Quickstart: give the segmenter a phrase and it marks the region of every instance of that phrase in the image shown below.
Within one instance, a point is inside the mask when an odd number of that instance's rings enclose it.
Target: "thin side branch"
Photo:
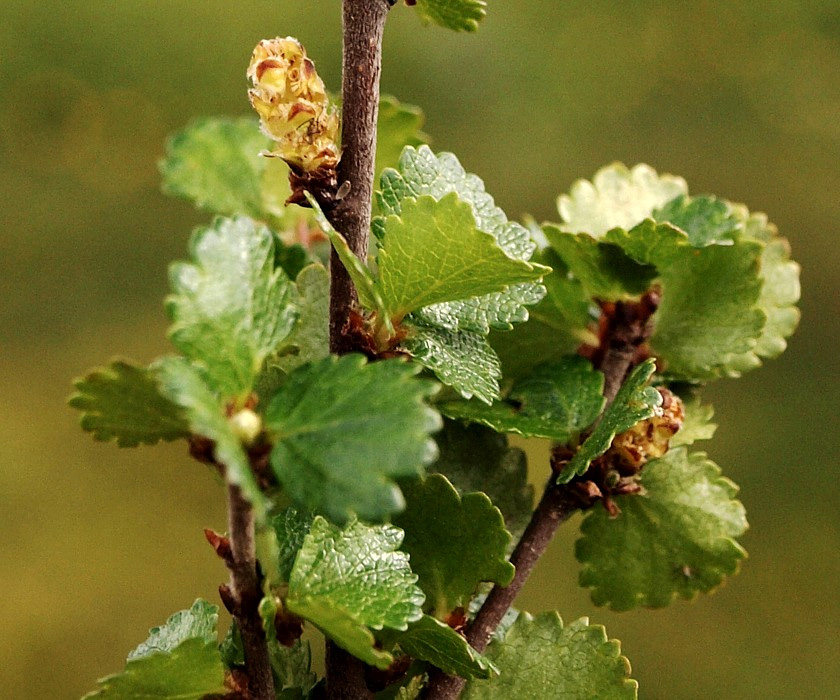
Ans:
[[[516,570],[513,582],[506,588],[495,585],[466,631],[466,639],[478,652],[484,652],[494,632],[526,582],[536,563],[545,552],[560,524],[566,520],[576,511],[587,506],[586,491],[586,476],[569,484],[557,486],[552,475],[525,531],[510,559]],[[594,365],[605,374],[605,406],[609,406],[630,370],[640,360],[640,350],[649,337],[652,329],[650,319],[659,302],[659,292],[655,289],[644,295],[640,302],[619,302],[604,309],[604,323],[600,346],[593,359]],[[424,696],[427,700],[453,700],[460,696],[466,681],[460,677],[448,675],[436,668],[431,674]]]
[[[257,570],[254,533],[254,516],[249,502],[244,499],[238,485],[227,484],[228,526],[230,541],[230,556],[226,558],[230,572],[230,600],[225,602],[233,607],[232,612],[240,629],[243,643],[250,695],[256,700],[275,700],[275,692],[266,639],[258,609],[262,595]]]
[[[378,113],[382,42],[385,23],[390,6],[386,0],[343,0],[343,17],[342,154],[338,169],[338,189],[351,189],[327,214],[333,227],[344,236],[353,252],[364,261],[367,256],[371,214],[371,203],[375,170],[376,128]],[[351,309],[357,300],[355,290],[347,272],[333,250],[331,258],[330,351],[337,354],[353,351],[352,341],[344,333]]]

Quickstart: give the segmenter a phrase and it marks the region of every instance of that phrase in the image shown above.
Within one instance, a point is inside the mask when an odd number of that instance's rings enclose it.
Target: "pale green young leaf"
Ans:
[[[475,32],[478,28],[478,24],[486,14],[486,2],[482,0],[417,0],[416,8],[424,22],[433,22],[443,27],[457,31]]]
[[[269,229],[255,224],[251,219],[240,217],[233,219],[217,219],[211,227],[196,230],[190,243],[193,262],[174,263],[169,269],[173,294],[167,299],[167,309],[173,321],[169,334],[172,342],[183,354],[203,367],[208,381],[225,398],[241,398],[249,393],[264,362],[285,340],[294,326],[297,316],[295,287],[281,269],[275,266],[274,237]]]
[[[331,357],[295,370],[270,402],[265,413],[266,425],[275,445],[270,460],[280,482],[297,505],[326,514],[334,522],[343,523],[355,514],[368,520],[380,520],[403,507],[403,498],[393,478],[416,476],[437,454],[431,434],[440,428],[440,416],[424,402],[438,389],[435,383],[415,377],[422,367],[396,359],[368,363],[359,355],[346,355],[340,358]]]
[[[662,397],[656,389],[646,385],[656,369],[655,360],[649,359],[635,368],[618,391],[613,401],[603,414],[599,422],[557,479],[558,484],[566,483],[576,475],[582,475],[593,460],[605,452],[610,446],[615,436],[627,430],[639,422],[656,415],[662,402]]]
[[[582,179],[575,182],[568,193],[558,197],[558,210],[562,219],[561,230],[573,233],[586,233],[597,239],[614,227],[629,229],[651,216],[653,212],[688,191],[686,182],[681,178],[666,174],[660,175],[650,166],[639,164],[630,169],[620,163],[614,163],[600,169],[593,178],[592,182]]]
[[[687,446],[701,440],[709,440],[714,436],[717,426],[712,420],[715,411],[711,404],[702,404],[697,396],[687,395],[689,396],[681,396],[683,402],[684,414],[683,423],[679,430],[670,440],[670,447]]]
[[[124,671],[99,680],[99,690],[87,694],[85,698],[107,700],[198,700],[210,694],[227,692],[224,686],[225,671],[216,641],[217,607],[198,599],[190,609],[174,614],[163,626],[153,628],[148,639],[130,653]]]
[[[502,512],[507,529],[517,538],[524,529],[533,511],[533,487],[528,483],[526,455],[523,450],[509,446],[506,436],[479,425],[466,426],[456,421],[445,421],[443,429],[435,437],[439,450],[439,458],[429,467],[428,472],[443,474],[462,494],[481,491],[487,494],[495,506]]]
[[[386,307],[398,321],[410,312],[432,304],[463,299],[499,291],[514,284],[537,279],[550,272],[550,268],[509,257],[500,247],[493,236],[477,228],[472,207],[458,198],[457,194],[451,193],[438,200],[425,195],[415,199],[406,199],[401,202],[400,215],[389,215],[384,222],[384,235],[378,257],[379,278],[378,286]]]
[[[278,368],[287,373],[306,363],[321,360],[329,354],[329,272],[319,263],[314,263],[302,269],[296,277],[297,301],[299,312],[299,319],[280,354],[270,360],[270,366]]]
[[[744,223],[744,238],[761,242],[764,246],[761,256],[761,275],[763,282],[758,304],[767,317],[767,322],[752,352],[759,357],[766,358],[776,357],[784,351],[787,345],[786,339],[793,333],[798,323],[800,314],[795,305],[800,298],[799,265],[790,260],[790,248],[787,240],[779,236],[775,225],[769,222],[765,214],[748,212],[742,205],[734,205],[735,214]]]
[[[582,536],[576,546],[576,556],[583,565],[580,575],[581,585],[592,589],[592,600],[597,605],[607,605],[616,610],[628,610],[639,606],[656,607],[667,606],[677,596],[688,599],[717,587],[727,575],[734,574],[746,553],[734,539],[746,532],[747,523],[743,506],[735,498],[738,487],[720,475],[720,469],[702,453],[689,454],[684,446],[669,451],[664,457],[646,464],[642,472],[641,483],[644,490],[638,495],[616,497],[616,503],[622,511],[611,519],[604,509],[594,508],[587,513],[581,527]]]
[[[213,605],[202,599],[197,599],[190,609],[179,611],[170,616],[164,625],[152,628],[147,639],[132,651],[127,657],[129,661],[159,652],[167,653],[173,651],[178,645],[187,640],[194,638],[202,640],[207,643],[213,643],[217,640],[218,606]]]
[[[69,405],[82,411],[81,425],[84,430],[91,432],[96,440],[107,441],[115,439],[119,447],[134,447],[141,443],[154,444],[161,440],[168,441],[189,436],[189,429],[181,410],[161,394],[154,374],[147,369],[125,360],[113,360],[108,366],[91,370],[86,376],[73,381],[76,391],[68,400]]]
[[[353,520],[343,531],[319,516],[314,520],[292,569],[286,603],[290,611],[312,622],[340,646],[364,661],[380,668],[387,668],[393,658],[389,653],[374,649],[374,639],[370,630],[392,629],[403,630],[422,616],[423,593],[415,584],[418,578],[411,571],[407,555],[398,550],[403,538],[402,530],[390,525],[368,526]]]
[[[694,247],[703,247],[714,244],[731,244],[741,225],[733,213],[731,205],[725,201],[712,196],[689,197],[688,195],[680,195],[652,213],[651,218],[658,222],[668,223],[686,233],[690,244]]]
[[[191,200],[199,207],[214,213],[230,216],[242,214],[256,218],[265,217],[262,196],[262,179],[266,160],[258,154],[269,147],[270,139],[261,132],[257,120],[250,118],[203,118],[174,134],[167,143],[166,155],[159,165],[163,179],[163,190],[166,194]]]
[[[278,700],[305,700],[309,697],[308,693],[315,685],[317,681],[317,675],[312,671],[311,650],[309,642],[298,639],[290,646],[286,646],[275,639],[269,643],[269,659],[275,682],[275,689]]]
[[[407,352],[419,363],[433,372],[442,383],[452,388],[465,398],[474,397],[489,404],[499,396],[499,381],[501,377],[500,361],[483,334],[470,331],[453,331],[434,326],[428,326],[409,317],[403,325],[408,334],[399,347]]]
[[[597,240],[587,233],[576,234],[565,232],[553,225],[546,225],[542,228],[553,249],[563,261],[576,280],[580,282],[589,297],[607,301],[621,300],[637,296],[649,288],[656,275],[656,269],[649,265],[640,264],[632,259],[618,246]]]
[[[456,607],[466,606],[481,582],[490,581],[504,586],[511,582],[515,569],[505,558],[511,535],[505,528],[502,514],[484,493],[468,493],[461,496],[455,488],[442,474],[431,474],[423,481],[403,483],[407,509],[394,517],[394,522],[406,532],[402,549],[410,554],[412,568],[419,577],[418,583],[426,595],[426,607],[437,617],[444,617]]]
[[[400,215],[403,200],[427,195],[439,200],[452,192],[472,206],[477,228],[491,234],[509,257],[528,262],[536,247],[525,226],[511,222],[486,191],[480,178],[466,171],[455,156],[450,153],[434,154],[427,145],[416,148],[409,147],[404,149],[397,169],[384,171],[380,180],[381,191],[377,192],[377,201],[382,213]],[[545,293],[543,286],[530,281],[487,295],[437,304],[418,313],[429,323],[437,323],[436,318],[445,319],[444,326],[449,329],[462,328],[486,333],[489,327],[506,330],[528,318],[527,306],[538,301]],[[375,222],[374,229],[381,238],[385,220],[381,218]]]
[[[592,424],[599,415],[604,405],[603,392],[604,376],[594,369],[589,361],[578,356],[567,356],[561,360],[538,366],[529,376],[517,381],[505,398],[487,406],[474,401],[452,401],[438,404],[439,410],[447,417],[480,423],[500,432],[512,432],[527,437],[542,437],[566,443]]]
[[[636,700],[638,683],[630,677],[630,663],[621,654],[618,640],[609,640],[603,627],[599,625],[589,625],[587,617],[564,626],[557,612],[546,612],[534,617],[522,612],[501,643],[497,640],[492,641],[485,653],[486,657],[499,668],[499,675],[486,680],[470,678],[462,696],[463,700],[509,700],[517,698],[532,700],[553,698],[565,700],[593,699],[604,700]]]
[[[387,648],[397,644],[404,653],[415,659],[426,661],[447,673],[467,678],[471,677],[488,678],[496,672],[493,666],[483,656],[470,646],[464,637],[446,624],[428,615],[424,615],[421,619],[410,624],[405,632],[388,632],[383,635],[377,635]]]
[[[182,357],[166,356],[158,360],[152,367],[158,377],[162,394],[183,410],[192,433],[213,440],[214,459],[224,467],[225,480],[240,487],[244,497],[250,502],[259,520],[264,519],[267,507],[266,498],[260,489],[250,466],[249,459],[235,431],[225,414],[224,403],[218,392],[211,388],[203,371]]]
[[[429,136],[423,132],[422,128],[425,118],[421,109],[413,105],[402,103],[392,96],[382,95],[380,97],[377,126],[377,140],[375,172],[379,174],[386,168],[394,168],[398,166],[401,153],[406,146],[416,147],[429,142]]]

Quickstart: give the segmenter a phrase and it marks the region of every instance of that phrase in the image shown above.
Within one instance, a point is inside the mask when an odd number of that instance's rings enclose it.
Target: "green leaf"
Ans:
[[[443,27],[458,31],[475,32],[478,28],[478,24],[486,14],[486,2],[482,0],[417,0],[416,6],[421,18],[425,22],[433,22]]]
[[[225,477],[228,482],[239,486],[245,499],[251,503],[259,520],[264,519],[267,507],[265,497],[258,485],[250,466],[250,462],[241,442],[227,418],[221,398],[209,385],[203,372],[184,358],[168,356],[159,359],[152,367],[159,377],[161,391],[165,397],[182,408],[193,434],[202,436],[214,441],[214,459],[225,468]]]
[[[428,305],[496,292],[517,283],[536,279],[551,271],[546,267],[511,258],[501,249],[492,235],[477,229],[472,207],[452,192],[438,200],[426,195],[402,201],[400,215],[389,215],[384,224],[384,235],[378,257],[379,288],[386,307],[397,321],[410,312]]]
[[[287,373],[306,363],[324,359],[329,353],[329,272],[319,263],[314,263],[302,269],[298,275],[296,281],[299,316],[298,322],[289,336],[280,355],[270,361],[271,367],[276,367]]]
[[[68,400],[69,405],[82,411],[81,425],[84,430],[91,432],[96,440],[107,441],[115,439],[119,447],[134,447],[141,443],[154,444],[162,440],[169,441],[189,436],[189,430],[182,413],[178,407],[161,395],[154,375],[147,369],[125,360],[113,360],[108,366],[91,370],[85,377],[74,380],[76,391]]]
[[[435,383],[414,377],[420,370],[420,366],[393,359],[368,364],[361,355],[346,355],[340,358],[331,357],[295,370],[267,406],[265,418],[275,446],[270,459],[275,473],[289,495],[298,505],[324,513],[335,522],[343,523],[354,514],[369,520],[381,519],[402,508],[404,499],[392,478],[415,476],[436,456],[435,444],[429,435],[440,428],[440,416],[424,402],[438,389]]]
[[[353,520],[343,531],[316,516],[292,570],[286,603],[289,610],[313,623],[341,647],[367,663],[385,669],[392,662],[391,655],[375,648],[371,629],[379,630],[386,627],[401,630],[422,616],[423,593],[415,584],[417,577],[412,573],[406,553],[397,551],[403,538],[402,531],[390,525],[368,526]]]
[[[530,518],[533,507],[533,487],[528,483],[526,454],[521,449],[510,447],[505,436],[478,425],[465,426],[455,421],[445,421],[443,429],[435,436],[439,449],[439,459],[429,467],[429,472],[444,474],[461,494],[478,491],[486,493],[503,514],[507,529],[518,537]]]
[[[182,611],[170,617],[164,626],[152,629],[149,639],[134,650],[129,657],[123,672],[106,677],[98,681],[101,687],[84,697],[106,700],[200,700],[207,695],[227,692],[224,686],[225,672],[216,640],[217,607],[198,599],[189,611]]]
[[[165,624],[151,629],[148,639],[133,650],[128,656],[128,661],[160,652],[171,652],[180,644],[189,639],[200,639],[207,643],[215,643],[217,638],[218,606],[213,605],[202,599],[197,599],[189,610],[184,610],[177,612],[170,616]]]
[[[502,641],[492,641],[484,655],[499,668],[500,675],[486,680],[470,679],[462,696],[463,700],[509,700],[513,698],[540,699],[552,698],[574,700],[596,698],[600,700],[634,700],[637,696],[638,683],[629,677],[631,664],[621,655],[619,641],[608,639],[604,627],[589,625],[587,618],[582,618],[565,627],[556,612],[547,612],[533,617],[522,613]]]
[[[581,344],[597,345],[597,338],[588,327],[592,321],[590,298],[579,281],[568,274],[568,268],[559,256],[550,248],[545,248],[535,261],[551,266],[554,271],[542,280],[548,293],[538,304],[529,308],[528,322],[517,325],[511,331],[492,332],[490,338],[492,346],[499,356],[505,377],[511,379],[527,376],[537,365],[550,361],[559,360],[562,356],[573,353]]]
[[[275,267],[274,236],[266,227],[256,225],[252,220],[240,217],[233,219],[217,219],[211,227],[197,230],[191,239],[190,247],[194,263],[181,262],[171,266],[170,277],[174,294],[168,298],[167,308],[173,322],[170,332],[170,340],[184,355],[205,367],[208,382],[225,398],[241,398],[250,393],[265,359],[275,351],[291,332],[297,317],[294,287],[281,269]]]
[[[271,524],[276,534],[280,552],[278,564],[278,580],[288,582],[296,558],[311,527],[314,517],[310,512],[288,507],[271,519]]]
[[[801,315],[795,305],[800,298],[799,265],[790,260],[790,248],[787,240],[779,236],[776,228],[763,213],[749,213],[744,206],[735,205],[736,216],[744,223],[744,237],[764,244],[761,256],[761,275],[763,282],[758,304],[767,317],[767,321],[752,352],[759,357],[772,358],[781,354],[786,348],[786,340],[794,331]]]
[[[509,584],[515,573],[514,567],[507,561],[506,552],[511,536],[505,528],[503,516],[484,493],[469,493],[461,496],[452,484],[441,474],[432,474],[424,480],[403,484],[407,504],[405,511],[394,517],[394,522],[406,532],[402,549],[410,554],[412,567],[419,577],[418,583],[426,595],[427,607],[438,617],[443,617],[457,607],[465,607],[481,582],[490,581],[504,586]]]
[[[451,387],[465,398],[474,397],[489,404],[499,396],[500,362],[484,335],[470,331],[453,331],[416,322],[410,317],[403,325],[408,334],[399,347],[413,356],[416,361],[432,371],[443,384]]]
[[[670,440],[670,447],[685,446],[690,445],[697,441],[712,439],[718,426],[711,421],[715,411],[711,404],[702,404],[697,396],[688,396],[680,396],[683,402],[684,412],[683,424],[677,433]]]
[[[561,229],[573,233],[587,233],[596,239],[601,237],[609,230],[617,227],[629,229],[652,215],[654,211],[664,206],[679,195],[687,194],[687,186],[684,179],[670,175],[659,175],[650,166],[639,164],[630,169],[620,163],[614,163],[599,170],[591,181],[578,180],[572,186],[568,195],[561,195],[558,199],[558,209],[563,222]]]
[[[577,234],[568,233],[552,225],[545,225],[543,230],[552,247],[574,276],[582,285],[588,296],[608,301],[619,300],[637,296],[647,290],[656,276],[656,270],[652,266],[639,264],[626,255],[619,246],[602,242],[585,233]]]
[[[512,432],[527,437],[542,437],[566,443],[594,422],[604,407],[603,388],[604,378],[586,359],[576,356],[568,356],[562,360],[537,367],[531,375],[516,382],[506,398],[488,406],[472,401],[451,401],[438,404],[439,410],[447,417],[480,423],[500,432]]]
[[[305,700],[309,691],[316,683],[317,679],[316,675],[311,669],[311,649],[308,641],[296,640],[290,648],[281,644],[274,639],[269,644],[269,659],[275,681],[275,689],[278,697],[282,700]]]
[[[557,479],[558,484],[566,483],[576,475],[582,475],[594,459],[604,453],[610,446],[615,436],[627,430],[639,422],[655,415],[662,402],[662,397],[654,387],[645,386],[655,370],[655,360],[649,359],[635,368],[618,391],[613,402],[608,407],[592,432]]]
[[[664,457],[646,464],[640,481],[645,491],[640,494],[615,498],[622,512],[613,519],[603,509],[595,508],[588,512],[581,526],[582,537],[576,544],[576,556],[583,565],[580,576],[580,585],[592,588],[592,601],[597,605],[607,605],[616,610],[628,610],[639,606],[660,607],[667,605],[677,596],[688,599],[717,587],[726,575],[734,574],[746,553],[734,539],[745,532],[747,525],[744,508],[735,498],[737,486],[721,476],[719,468],[702,453],[689,454],[684,447],[670,450]]]
[[[663,290],[662,301],[654,319],[655,328],[650,343],[654,353],[663,361],[663,372],[670,378],[689,381],[706,380],[726,375],[735,376],[758,363],[757,359],[744,361],[743,355],[751,351],[762,332],[767,317],[758,304],[762,283],[759,273],[762,244],[741,238],[732,245],[712,245],[702,248],[692,248],[686,235],[668,225],[646,221],[629,231],[614,228],[604,239],[619,245],[634,259],[657,266]]]
[[[473,174],[467,173],[455,156],[450,153],[434,154],[428,146],[404,149],[397,170],[386,170],[381,176],[381,190],[376,196],[381,212],[400,216],[403,200],[427,195],[439,200],[452,193],[472,206],[477,228],[491,234],[508,256],[517,260],[528,261],[536,247],[527,229],[518,223],[508,221],[507,217],[485,190],[482,180]],[[439,323],[449,330],[463,329],[487,332],[488,328],[510,329],[514,323],[524,322],[528,317],[526,306],[539,300],[546,293],[541,285],[527,282],[487,295],[460,300],[444,302],[418,312],[427,324]],[[379,218],[374,224],[374,230],[382,237],[384,218]]]
[[[714,244],[732,244],[735,234],[741,226],[728,202],[711,196],[691,197],[680,195],[652,213],[652,218],[659,222],[666,222],[678,228],[687,234],[690,244],[695,247],[702,247]]]
[[[385,635],[378,635],[388,647],[398,644],[402,651],[413,658],[426,661],[447,673],[467,678],[471,677],[488,678],[495,672],[494,667],[482,655],[472,648],[463,636],[444,623],[428,615],[424,615],[421,619],[410,624],[405,632],[390,632]]]
[[[270,139],[261,132],[257,121],[250,118],[229,119],[223,118],[205,118],[194,122],[185,129],[174,134],[167,143],[166,155],[159,165],[163,179],[163,190],[166,194],[191,200],[200,208],[222,215],[244,214],[256,218],[263,218],[262,183],[265,159],[258,154],[269,147]]]
[[[422,127],[425,120],[422,110],[415,106],[399,102],[395,97],[386,95],[380,96],[377,129],[377,140],[375,173],[380,174],[385,168],[398,166],[401,153],[406,146],[418,146],[429,141],[429,136],[422,131]]]

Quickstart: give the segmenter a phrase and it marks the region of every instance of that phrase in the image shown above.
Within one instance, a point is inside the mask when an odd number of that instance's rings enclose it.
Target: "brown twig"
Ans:
[[[558,486],[552,475],[524,533],[509,559],[516,569],[514,579],[508,587],[494,586],[474,619],[468,626],[466,632],[467,641],[479,652],[484,651],[495,630],[523,587],[536,563],[545,552],[558,527],[576,511],[591,506],[596,497],[588,495],[586,476],[571,483]],[[659,290],[653,289],[638,302],[621,302],[604,306],[604,315],[600,346],[593,357],[593,362],[605,375],[604,395],[606,399],[605,408],[610,405],[631,368],[641,360],[640,352],[652,331],[650,319],[659,302]],[[448,675],[436,668],[431,674],[424,696],[428,700],[453,700],[459,696],[465,684],[465,679]]]
[[[343,0],[342,135],[342,154],[338,169],[338,190],[343,196],[325,212],[334,228],[343,235],[352,251],[363,260],[367,258],[376,149],[376,126],[378,114],[383,29],[391,5],[385,0]],[[348,274],[333,249],[331,256],[330,311],[330,351],[336,355],[358,350],[352,334],[347,332],[350,318],[357,301],[356,291]],[[363,663],[328,641],[326,663],[327,697],[331,700],[366,700],[374,698],[365,681],[365,668]]]
[[[376,126],[378,113],[382,42],[385,22],[390,6],[387,0],[343,0],[342,156],[338,167],[338,188],[347,192],[326,213],[333,227],[344,236],[353,252],[364,261],[367,257],[373,184],[375,172]],[[355,289],[345,269],[333,250],[331,258],[330,325],[330,351],[337,354],[354,351],[353,342],[344,332],[350,313],[357,300]]]
[[[275,692],[266,639],[258,609],[262,594],[257,569],[254,533],[254,515],[250,504],[243,496],[238,486],[227,483],[228,527],[230,542],[230,554],[228,564],[230,575],[229,590],[233,600],[228,601],[241,633],[243,644],[250,696],[255,700],[274,700]]]

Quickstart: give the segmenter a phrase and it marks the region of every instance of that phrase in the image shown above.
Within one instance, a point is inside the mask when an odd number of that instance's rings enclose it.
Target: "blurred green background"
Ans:
[[[838,313],[836,235],[840,211],[840,2],[833,0],[634,2],[531,0],[490,0],[488,17],[477,35],[456,35],[437,28],[422,29],[409,7],[396,6],[387,28],[383,90],[424,108],[436,148],[455,151],[510,215],[555,219],[554,198],[575,180],[616,159],[685,175],[694,193],[713,192],[766,212],[790,240],[803,269],[803,322],[786,355],[743,379],[709,387],[721,428],[707,450],[740,486],[753,528],[744,541],[752,556],[719,593],[663,610],[616,614],[595,608],[576,585],[575,522],[565,527],[519,602],[533,610],[557,608],[567,621],[586,614],[622,640],[645,699],[835,698],[840,686],[840,520],[838,516]],[[331,89],[339,89],[339,0],[119,0],[1,0],[0,5],[0,387],[0,556],[0,695],[11,698],[74,698],[93,687],[95,677],[120,669],[126,652],[144,638],[146,629],[201,595],[212,599],[225,573],[201,537],[203,525],[224,529],[221,492],[207,471],[188,459],[183,445],[122,451],[93,441],[77,428],[77,415],[64,405],[72,377],[118,353],[144,362],[167,350],[163,309],[167,262],[184,254],[189,231],[207,217],[159,194],[155,163],[166,135],[198,114],[248,114],[244,75],[251,49],[260,38],[292,34],[303,40]]]

